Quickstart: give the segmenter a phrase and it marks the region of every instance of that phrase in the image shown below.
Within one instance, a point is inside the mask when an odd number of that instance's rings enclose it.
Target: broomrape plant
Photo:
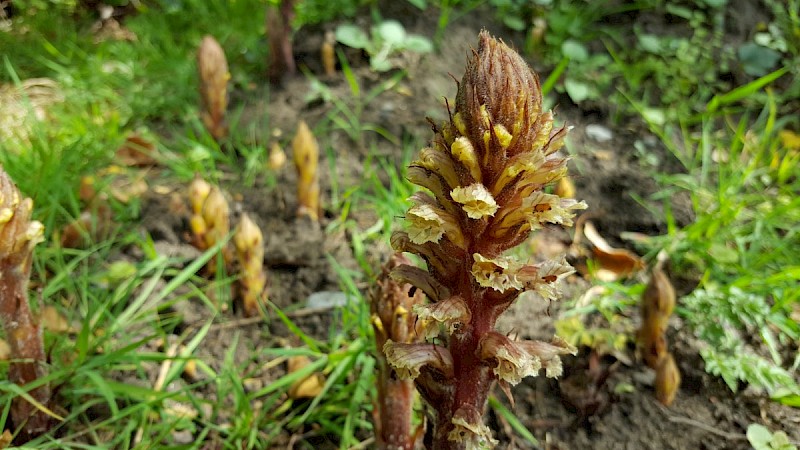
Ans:
[[[45,354],[40,323],[31,311],[28,294],[28,285],[35,245],[43,240],[44,227],[40,222],[31,220],[33,201],[29,198],[24,198],[6,172],[0,167],[0,324],[5,331],[10,349],[11,362],[8,368],[8,380],[20,386],[28,385],[47,375]],[[24,442],[47,431],[52,423],[44,410],[51,401],[51,392],[49,384],[43,383],[28,392],[28,398],[21,396],[14,397],[10,406],[10,416],[14,426],[20,430],[20,440]]]
[[[397,281],[414,285],[426,294],[430,303],[414,305],[413,311],[418,317],[418,332],[430,342],[414,343],[387,341],[383,347],[388,362],[399,377],[413,379],[422,397],[437,413],[426,446],[435,449],[485,448],[496,443],[482,419],[491,385],[497,381],[506,392],[526,376],[536,376],[542,367],[548,377],[556,377],[563,372],[559,355],[576,353],[576,349],[557,336],[550,342],[516,340],[495,330],[495,321],[523,291],[532,290],[548,301],[558,299],[557,282],[574,272],[564,259],[532,264],[507,256],[506,252],[526,240],[530,233],[552,223],[570,227],[576,210],[585,209],[587,204],[543,192],[543,188],[566,176],[568,160],[557,153],[564,143],[567,127],[554,128],[552,112],[542,112],[542,96],[538,78],[516,52],[484,31],[480,33],[478,48],[473,52],[458,88],[455,106],[444,123],[432,126],[435,134],[429,147],[423,148],[408,170],[408,180],[430,191],[412,195],[413,206],[406,212],[407,231],[396,232],[391,240],[395,250],[417,254],[427,263],[427,270],[402,264],[391,273]]]

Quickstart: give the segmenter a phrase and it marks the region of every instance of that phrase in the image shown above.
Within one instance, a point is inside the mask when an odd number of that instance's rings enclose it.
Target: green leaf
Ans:
[[[659,37],[655,35],[651,34],[643,34],[639,36],[639,45],[641,49],[651,53],[657,54],[661,52],[662,48],[661,41]]]
[[[524,31],[526,27],[526,23],[521,17],[514,15],[507,15],[503,17],[503,21],[504,25],[513,30],[520,31]]]
[[[390,61],[384,57],[379,56],[375,56],[370,59],[370,65],[372,69],[378,72],[384,72],[388,71],[393,67]]]
[[[738,52],[738,56],[745,72],[749,75],[759,77],[765,75],[776,66],[781,57],[780,53],[772,49],[758,45],[752,42],[748,42],[739,47]]]
[[[408,2],[419,9],[424,11],[427,7],[427,1],[425,0],[407,0]]]
[[[736,250],[729,247],[723,243],[716,242],[711,244],[708,251],[709,254],[716,262],[724,264],[734,264],[738,262],[739,256]]]
[[[573,60],[581,62],[587,60],[589,56],[588,50],[586,48],[583,44],[573,39],[568,39],[562,43],[561,49],[563,56],[567,57]]]
[[[663,126],[666,122],[666,118],[665,114],[663,110],[658,108],[644,108],[641,112],[642,117],[649,123],[659,126]]]
[[[407,34],[402,24],[394,20],[386,20],[378,25],[376,28],[377,33],[382,40],[395,46],[400,46],[407,39]]]
[[[540,445],[538,441],[528,429],[522,424],[514,413],[507,408],[498,400],[493,396],[489,396],[489,405],[501,416],[506,419],[506,420],[516,432],[530,444],[536,446]]]
[[[788,72],[788,68],[782,68],[763,76],[743,86],[738,87],[725,94],[714,96],[707,106],[707,111],[711,113],[715,111],[722,106],[727,105],[748,97],[768,85]]]
[[[591,93],[591,89],[589,85],[585,83],[568,78],[564,82],[565,89],[567,93],[574,103],[578,104],[590,97]]]
[[[343,24],[338,26],[335,32],[336,40],[344,45],[352,48],[365,49],[369,46],[370,42],[368,35],[363,30],[356,26],[351,24]]]
[[[419,35],[413,35],[408,35],[408,36],[403,45],[405,49],[413,52],[420,53],[429,53],[433,51],[433,45],[431,41],[427,38],[423,36]]]
[[[775,393],[770,398],[784,405],[796,408],[800,408],[800,394],[792,393],[790,389],[786,388],[781,388]]]
[[[770,449],[770,442],[772,439],[772,435],[768,429],[762,425],[753,423],[749,425],[746,434],[748,440],[753,447],[757,450],[766,450]]]

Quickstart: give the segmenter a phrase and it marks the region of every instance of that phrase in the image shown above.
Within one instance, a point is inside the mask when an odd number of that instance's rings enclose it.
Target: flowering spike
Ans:
[[[228,98],[227,85],[231,77],[224,51],[218,42],[212,36],[208,35],[203,38],[197,53],[197,62],[200,81],[200,89],[203,110],[201,116],[204,124],[214,139],[218,141],[228,135],[228,127],[225,121],[225,116]]]
[[[561,372],[560,354],[573,352],[559,341],[548,343],[514,341],[493,329],[498,318],[524,290],[534,290],[551,301],[557,297],[557,283],[573,271],[564,260],[524,264],[504,252],[522,243],[530,233],[546,224],[571,226],[575,212],[586,204],[542,192],[545,187],[565,176],[568,160],[556,153],[563,145],[567,127],[555,127],[552,113],[543,111],[539,80],[518,54],[483,31],[458,87],[454,109],[448,108],[448,121],[433,127],[435,136],[408,170],[408,180],[433,194],[416,194],[407,215],[408,230],[394,233],[391,240],[394,249],[418,254],[427,265],[427,275],[420,269],[398,268],[394,277],[411,283],[430,296],[430,304],[413,308],[419,317],[418,335],[447,345],[387,343],[384,349],[391,364],[408,377],[413,377],[422,397],[437,410],[431,449],[484,448],[496,443],[481,419],[492,383],[497,380],[506,388],[544,367],[549,377]]]
[[[41,327],[31,312],[28,296],[28,286],[34,247],[43,240],[44,227],[40,222],[31,220],[33,201],[29,198],[21,199],[19,191],[5,171],[0,166],[0,324],[5,331],[9,348],[8,380],[22,387],[33,383],[46,375],[46,356],[44,350]],[[39,386],[29,391],[28,400],[20,396],[12,397],[10,408],[10,419],[20,431],[20,441],[25,441],[46,431],[50,424],[50,418],[42,411],[50,406],[51,394],[49,383],[39,383]]]

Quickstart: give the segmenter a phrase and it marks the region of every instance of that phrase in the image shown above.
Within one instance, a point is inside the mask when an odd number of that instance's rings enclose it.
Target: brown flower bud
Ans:
[[[200,90],[203,110],[201,114],[203,122],[215,140],[219,140],[227,136],[228,130],[225,120],[225,114],[227,106],[227,84],[230,78],[227,62],[224,51],[217,41],[211,36],[207,35],[203,39],[197,53],[197,62],[200,80]]]
[[[319,146],[317,141],[306,122],[301,120],[298,126],[296,134],[292,142],[294,161],[298,176],[297,184],[298,208],[298,215],[306,215],[316,222],[319,218],[320,208],[320,194],[318,169],[319,159]]]
[[[478,49],[468,63],[465,74],[460,83],[456,99],[456,111],[461,117],[455,122],[459,132],[469,138],[485,168],[498,168],[508,157],[531,149],[543,124],[539,122],[542,103],[541,90],[538,78],[518,54],[501,41],[493,38],[484,30],[479,37]],[[505,154],[495,153],[501,148],[506,150]]]
[[[672,354],[667,354],[659,363],[656,369],[655,390],[657,400],[668,407],[673,402],[679,388],[681,381],[681,376]]]
[[[262,301],[266,283],[266,276],[263,269],[264,247],[263,236],[260,229],[247,214],[243,214],[239,225],[233,239],[239,261],[240,271],[241,297],[244,315],[250,317],[257,316],[259,312],[259,305]]]

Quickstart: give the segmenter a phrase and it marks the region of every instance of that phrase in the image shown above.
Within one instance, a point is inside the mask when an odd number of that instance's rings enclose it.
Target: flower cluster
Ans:
[[[407,216],[407,229],[392,235],[392,246],[398,251],[414,253],[425,261],[427,270],[402,265],[392,273],[397,280],[413,284],[427,295],[430,303],[414,307],[421,336],[439,343],[400,343],[388,341],[383,348],[389,362],[401,376],[413,377],[422,396],[437,410],[432,448],[464,448],[489,446],[493,441],[481,418],[491,383],[514,384],[544,368],[548,377],[561,374],[560,354],[575,353],[575,349],[556,337],[552,342],[516,341],[494,330],[496,319],[523,291],[532,290],[548,301],[558,298],[557,283],[574,271],[564,259],[528,264],[506,255],[506,251],[524,242],[530,233],[548,224],[571,226],[575,212],[586,207],[585,203],[542,192],[545,187],[565,177],[568,160],[557,152],[564,144],[567,127],[554,128],[552,112],[543,112],[539,80],[518,54],[483,31],[459,85],[454,108],[448,105],[449,121],[433,126],[434,138],[407,170],[409,180],[429,191],[413,194]]]

